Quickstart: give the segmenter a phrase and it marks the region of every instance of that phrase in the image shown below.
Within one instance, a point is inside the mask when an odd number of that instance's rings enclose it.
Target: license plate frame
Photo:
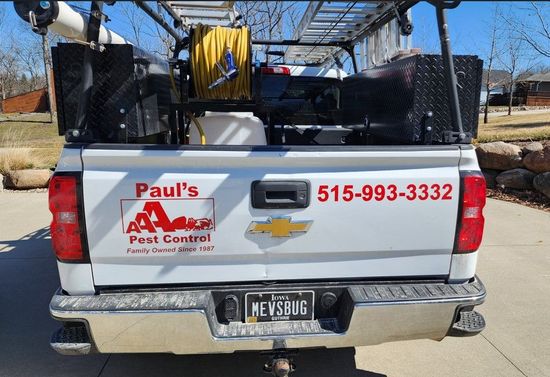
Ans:
[[[301,320],[314,320],[315,296],[315,292],[311,290],[297,290],[295,291],[279,291],[257,292],[249,292],[245,294],[244,304],[245,310],[245,323],[271,322],[298,321]],[[285,302],[290,302],[290,315],[285,314]],[[306,313],[301,315],[303,306],[300,301],[306,301]],[[266,303],[263,307],[268,315],[254,315],[262,313],[262,302]],[[256,302],[259,304],[255,309],[253,305]],[[299,312],[296,315],[291,312],[294,310]],[[284,304],[279,305],[280,301]],[[275,303],[271,305],[268,303]],[[280,312],[282,309],[282,316]]]

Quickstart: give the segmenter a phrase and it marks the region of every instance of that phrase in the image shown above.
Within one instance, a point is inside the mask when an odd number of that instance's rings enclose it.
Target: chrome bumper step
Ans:
[[[90,296],[68,296],[58,292],[50,302],[50,312],[55,319],[67,322],[81,322],[87,325],[81,328],[91,340],[78,342],[79,336],[85,339],[80,330],[63,330],[52,343],[52,347],[62,353],[80,354],[89,349],[88,343],[94,344],[99,352],[170,352],[178,354],[189,354],[271,349],[273,342],[285,339],[291,348],[312,347],[324,347],[331,348],[377,344],[390,341],[428,338],[441,339],[453,332],[457,334],[461,331],[473,333],[482,327],[480,318],[467,313],[475,306],[484,302],[486,289],[476,277],[470,282],[462,284],[427,283],[389,283],[357,284],[341,283],[337,287],[347,293],[335,318],[322,318],[309,321],[246,323],[239,321],[223,323],[218,320],[212,290],[168,291],[149,291],[106,293]]]
[[[483,331],[485,327],[485,319],[479,312],[473,311],[463,311],[458,314],[458,320],[453,326],[448,336],[462,337],[467,336],[471,336],[476,335]]]
[[[75,326],[63,326],[53,333],[50,342],[50,346],[57,352],[63,355],[84,355],[91,352],[92,346],[87,330],[84,324],[78,324]]]

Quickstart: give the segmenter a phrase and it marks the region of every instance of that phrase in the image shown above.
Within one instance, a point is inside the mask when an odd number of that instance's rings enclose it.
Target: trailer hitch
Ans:
[[[287,349],[285,340],[275,340],[271,351],[265,351],[261,353],[270,357],[263,367],[264,372],[269,373],[276,377],[287,377],[291,373],[295,371],[296,367],[294,363],[293,356],[297,355],[298,351],[297,349]]]

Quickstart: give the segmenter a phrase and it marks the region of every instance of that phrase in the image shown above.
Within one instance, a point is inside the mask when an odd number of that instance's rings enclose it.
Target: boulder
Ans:
[[[547,173],[542,173],[537,175],[534,179],[533,184],[536,190],[542,193],[549,198],[550,198],[550,172],[545,172]]]
[[[11,171],[7,173],[6,182],[6,188],[17,189],[26,189],[47,188],[51,174],[50,170],[44,169],[34,169],[32,170],[19,170]]]
[[[540,142],[533,142],[527,145],[522,148],[522,151],[525,157],[527,155],[530,153],[539,151],[543,150],[544,147],[543,146]]]
[[[520,168],[515,168],[517,169],[508,170],[501,173],[496,177],[496,182],[500,185],[509,188],[524,190],[531,189],[533,188],[533,179],[535,178],[536,174],[526,169]]]
[[[478,158],[479,164],[481,168],[499,170],[507,170],[517,168],[523,166],[522,157],[522,151],[520,147],[513,144],[502,142],[492,142],[479,145],[476,151]]]
[[[482,172],[485,178],[486,182],[486,187],[492,189],[496,187],[496,178],[500,173],[500,171],[489,169],[482,169]]]
[[[0,192],[2,192],[4,188],[4,177],[1,173],[0,175]]]
[[[550,172],[550,146],[547,146],[541,150],[530,153],[526,156],[525,155],[524,161],[525,167],[534,172],[539,173]]]

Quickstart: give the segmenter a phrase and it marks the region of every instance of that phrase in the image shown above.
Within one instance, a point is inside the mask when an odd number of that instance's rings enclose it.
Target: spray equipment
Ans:
[[[161,142],[180,143],[186,141],[190,123],[194,124],[199,132],[201,144],[205,143],[206,137],[201,126],[202,118],[194,118],[208,110],[235,111],[235,106],[241,111],[257,109],[261,103],[261,69],[251,65],[251,40],[249,28],[239,26],[239,16],[233,11],[227,11],[228,19],[208,19],[211,11],[202,11],[199,3],[158,1],[160,6],[156,11],[145,1],[133,1],[137,6],[175,39],[173,57],[167,61],[137,47],[123,37],[104,26],[109,20],[104,11],[104,5],[112,5],[113,1],[92,1],[89,10],[76,5],[72,6],[63,1],[14,1],[15,12],[24,20],[28,22],[35,32],[43,35],[50,31],[82,45],[61,43],[52,52],[60,133],[70,142]],[[186,16],[194,11],[206,22],[202,23]],[[179,60],[179,52],[188,48],[189,60]],[[174,19],[174,28],[164,18],[166,13]],[[233,7],[231,1],[219,7]],[[205,121],[208,126],[213,122]]]
[[[227,70],[218,62],[214,62],[219,71],[221,72],[222,76],[208,86],[210,90],[219,86],[226,82],[233,81],[239,74],[239,69],[235,66],[234,59],[230,46],[227,46],[224,56]]]

